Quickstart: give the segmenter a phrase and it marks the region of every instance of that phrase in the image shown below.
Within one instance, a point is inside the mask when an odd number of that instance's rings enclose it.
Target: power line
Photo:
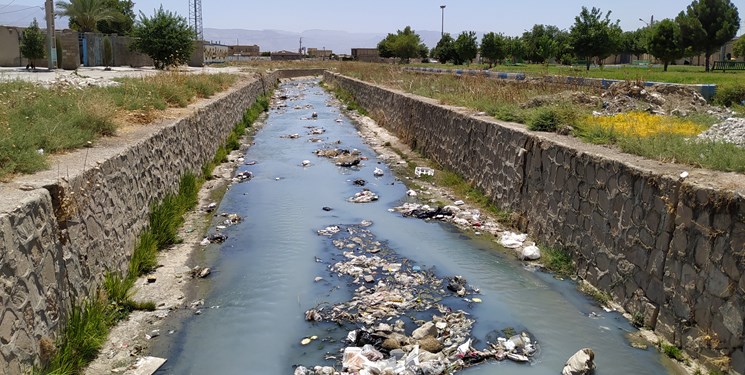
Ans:
[[[13,4],[16,0],[12,0],[11,2],[1,7],[0,8],[1,9],[7,8],[9,6]]]
[[[34,8],[43,10],[43,8],[38,6],[32,6],[30,7],[24,8],[16,10],[3,12],[0,12],[0,14],[8,14],[15,13],[28,10],[30,9],[34,9]]]

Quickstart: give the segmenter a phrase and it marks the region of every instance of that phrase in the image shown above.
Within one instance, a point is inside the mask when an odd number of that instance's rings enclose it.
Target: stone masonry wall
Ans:
[[[148,223],[149,207],[177,189],[181,176],[186,172],[201,173],[201,167],[210,160],[244,112],[260,94],[272,93],[276,79],[321,74],[318,70],[278,71],[253,77],[227,92],[191,107],[191,113],[182,118],[139,127],[113,138],[101,138],[90,148],[55,157],[50,170],[17,178],[9,183],[0,183],[0,374],[21,374],[45,356],[42,342],[53,343],[74,298],[79,299],[89,296],[100,282],[107,270],[126,270],[137,236]]]
[[[517,214],[519,227],[545,243],[569,249],[577,263],[580,276],[609,294],[628,311],[662,336],[703,359],[730,360],[734,373],[745,374],[745,356],[742,351],[745,303],[745,175],[715,172],[685,166],[655,162],[601,147],[584,144],[570,137],[527,131],[523,125],[500,122],[465,109],[443,106],[432,100],[388,89],[327,72],[324,79],[348,92],[381,123],[418,151],[448,169],[456,171],[487,194],[496,204]],[[685,179],[679,177],[684,170],[691,174]]]

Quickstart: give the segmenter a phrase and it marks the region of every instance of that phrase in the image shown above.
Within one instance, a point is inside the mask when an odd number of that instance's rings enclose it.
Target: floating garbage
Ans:
[[[242,217],[237,214],[233,213],[222,213],[221,216],[225,218],[222,223],[226,226],[231,226],[239,223],[242,221]]]
[[[374,170],[373,175],[376,177],[380,177],[384,175],[384,171],[381,169],[376,167]]]
[[[203,239],[202,244],[204,244],[206,239],[206,242],[211,243],[223,243],[228,237],[227,235],[220,233],[216,233],[208,236]]]
[[[216,209],[217,205],[217,203],[213,202],[207,205],[208,206],[203,207],[203,211],[207,212],[208,213],[212,212]]]
[[[344,167],[352,167],[360,164],[362,158],[358,150],[332,149],[320,149],[315,152],[317,156],[322,157],[330,158],[336,160],[336,165]]]
[[[366,181],[364,179],[358,178],[353,181],[353,184],[359,186],[364,186],[366,185]]]
[[[520,252],[520,259],[523,260],[531,260],[531,261],[540,259],[541,257],[541,253],[539,248],[534,244],[536,243],[532,243],[532,244],[523,248]]]
[[[305,167],[309,166],[310,164],[310,160],[303,160],[301,163],[302,166]]]

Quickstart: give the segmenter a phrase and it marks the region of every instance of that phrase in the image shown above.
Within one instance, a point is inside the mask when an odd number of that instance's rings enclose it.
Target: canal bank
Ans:
[[[742,175],[709,171],[672,164],[663,164],[620,153],[607,148],[584,144],[568,137],[527,131],[523,125],[499,122],[465,109],[443,106],[433,100],[399,92],[328,72],[325,81],[350,93],[356,102],[384,126],[416,150],[445,168],[457,171],[500,207],[517,215],[519,228],[544,242],[570,250],[578,264],[580,276],[609,294],[628,311],[667,340],[702,359],[731,365],[736,373],[745,373],[745,356],[743,352],[743,297],[745,293],[745,200],[742,189],[745,179]]]

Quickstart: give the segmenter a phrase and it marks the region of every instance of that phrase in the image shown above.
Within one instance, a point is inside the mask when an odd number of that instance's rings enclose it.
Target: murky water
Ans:
[[[353,292],[342,283],[339,290],[330,282],[313,282],[316,276],[330,277],[327,265],[316,261],[316,257],[325,258],[332,249],[328,238],[316,235],[316,230],[335,224],[354,224],[364,220],[374,221],[370,231],[400,255],[424,267],[434,267],[440,277],[462,275],[474,286],[481,289],[482,302],[468,310],[477,321],[473,333],[475,338],[483,341],[488,332],[509,327],[528,331],[538,340],[541,350],[530,366],[509,362],[491,362],[458,372],[464,374],[558,374],[568,357],[583,347],[591,347],[596,354],[597,374],[668,374],[659,354],[652,349],[644,351],[630,347],[623,335],[634,328],[619,315],[605,312],[576,291],[573,283],[556,281],[550,275],[526,270],[520,263],[498,251],[491,238],[468,238],[448,225],[404,218],[387,210],[405,199],[406,187],[392,176],[385,166],[376,162],[374,153],[364,144],[347,118],[338,124],[339,109],[325,106],[330,97],[312,81],[283,85],[290,95],[302,95],[296,100],[289,100],[286,111],[273,110],[265,127],[258,132],[245,160],[257,160],[257,165],[240,167],[255,173],[253,180],[230,188],[219,208],[219,212],[236,212],[244,218],[244,222],[224,230],[229,238],[223,245],[212,245],[205,251],[213,257],[213,275],[200,282],[205,294],[205,305],[201,314],[187,318],[174,334],[160,336],[154,354],[169,359],[158,374],[292,374],[294,365],[312,366],[334,364],[323,359],[325,352],[336,352],[344,344],[319,341],[302,347],[299,340],[312,335],[339,339],[347,334],[328,325],[312,325],[304,320],[304,312],[320,303],[349,297]],[[357,169],[339,168],[331,160],[317,157],[312,153],[326,143],[310,143],[310,137],[321,137],[328,143],[339,140],[342,148],[356,148],[369,158]],[[350,182],[357,178],[367,179],[369,188],[380,196],[380,200],[369,204],[350,204],[346,199],[361,189]],[[317,136],[308,135],[308,126],[324,127],[327,133]],[[373,178],[373,170],[376,166],[387,171],[383,177]],[[318,115],[318,120],[301,120],[315,111]],[[301,134],[299,139],[280,138],[293,133]],[[300,166],[304,158],[313,162],[308,168]],[[334,209],[328,212],[321,209],[325,205]],[[292,109],[309,104],[312,108]]]

